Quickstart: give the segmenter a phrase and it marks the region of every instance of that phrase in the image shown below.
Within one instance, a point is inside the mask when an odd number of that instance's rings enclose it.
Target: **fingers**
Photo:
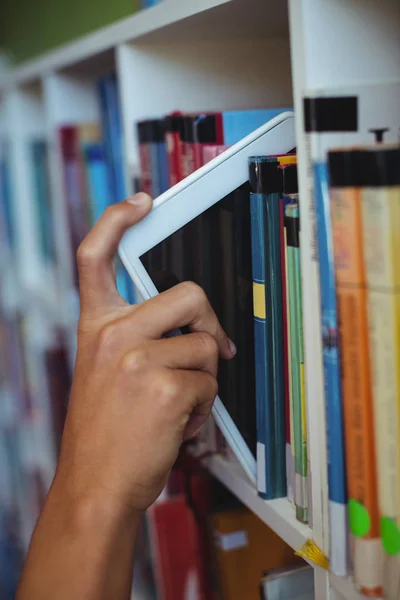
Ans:
[[[130,318],[134,319],[136,332],[148,338],[156,339],[175,329],[188,325],[193,332],[205,332],[216,340],[221,358],[231,359],[236,353],[235,345],[231,342],[223,329],[204,292],[200,287],[191,282],[184,282],[138,306]]]
[[[209,373],[211,376],[216,377],[218,369],[218,346],[214,338],[206,333],[194,333],[192,334],[154,341],[147,344],[146,349],[148,362],[152,364],[158,364],[168,368],[182,370],[197,370]]]
[[[81,244],[77,256],[79,272],[81,305],[81,310],[99,313],[110,307],[110,303],[119,304],[123,303],[117,292],[113,270],[113,260],[118,248],[119,243],[124,233],[128,228],[137,223],[151,211],[152,199],[146,194],[138,194],[125,201],[110,206],[103,214]]]

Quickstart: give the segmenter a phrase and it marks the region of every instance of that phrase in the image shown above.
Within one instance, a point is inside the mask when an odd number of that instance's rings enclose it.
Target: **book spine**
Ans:
[[[148,130],[147,121],[142,121],[137,124],[137,133],[139,148],[140,170],[141,170],[140,183],[141,191],[150,195],[152,194],[152,178],[151,165],[150,148],[148,138]]]
[[[93,216],[93,224],[97,221],[106,209],[111,203],[111,194],[109,186],[109,181],[103,143],[97,144],[88,144],[84,150],[88,183],[89,189],[89,193],[91,204],[91,212]]]
[[[283,329],[283,356],[284,378],[285,412],[285,429],[286,451],[286,468],[287,496],[290,502],[293,502],[294,496],[293,497],[292,460],[291,438],[290,425],[290,412],[289,371],[290,367],[289,356],[288,319],[287,296],[286,243],[284,220],[284,210],[285,201],[282,196],[279,205],[279,211],[280,223],[279,227],[280,233],[281,265],[282,293]]]
[[[364,252],[362,236],[361,215],[361,197],[359,188],[341,188],[331,187],[330,198],[333,238],[334,259],[339,313],[346,454],[349,501],[349,521],[350,529],[355,538],[353,559],[354,563],[354,577],[362,592],[370,596],[378,597],[382,595],[382,572],[381,547],[380,543],[373,416],[373,406],[369,351],[366,284],[363,257]]]
[[[340,577],[346,575],[349,569],[347,511],[347,489],[345,455],[341,367],[339,343],[339,332],[337,312],[334,261],[332,246],[332,234],[328,192],[326,190],[328,183],[326,163],[314,165],[314,188],[317,225],[317,234],[320,276],[321,309],[324,377],[327,431],[330,539],[330,556],[332,572]]]
[[[265,208],[263,195],[252,193],[250,197],[252,248],[253,299],[254,323],[254,335],[256,407],[257,415],[257,484],[258,494],[265,499],[270,498],[270,492],[272,485],[272,452],[270,452],[274,447],[274,438],[271,425],[271,417],[269,407],[271,406],[270,397],[271,389],[269,384],[268,367],[270,360],[266,330],[266,294],[265,285],[266,261],[264,244],[265,236]]]
[[[166,118],[166,129],[165,138],[167,147],[170,181],[170,188],[183,179],[182,166],[182,142],[184,122],[184,117],[179,115],[173,115]]]
[[[267,223],[265,240],[266,246],[266,265],[267,269],[266,276],[266,305],[270,316],[269,341],[271,351],[274,413],[275,447],[273,452],[275,465],[275,478],[274,485],[276,498],[286,496],[287,490],[286,486],[285,439],[285,381],[283,365],[284,361],[283,346],[282,280],[281,267],[280,211],[281,197],[280,192],[266,194],[265,198]]]
[[[287,240],[289,301],[290,311],[290,328],[291,350],[293,421],[295,453],[295,501],[297,518],[303,522],[308,522],[308,496],[307,473],[307,453],[306,430],[304,426],[304,414],[301,379],[301,352],[300,321],[301,315],[298,279],[298,254],[299,250],[298,235],[298,210],[297,205],[287,204],[285,212]]]
[[[289,459],[289,477],[291,484],[291,500],[295,505],[296,501],[295,472],[295,452],[294,429],[294,413],[293,408],[294,404],[293,397],[292,355],[291,324],[290,298],[289,291],[289,259],[288,242],[286,224],[286,220],[284,216],[284,232],[285,254],[286,299],[287,321],[287,343],[288,365],[289,404],[289,418],[290,448],[291,456]],[[285,201],[284,212],[286,205]]]
[[[400,173],[398,169],[400,162],[400,147],[392,148],[381,146],[357,154],[364,174],[368,174],[368,181],[363,181],[361,196],[364,255],[368,295],[368,316],[376,450],[381,539],[385,553],[384,566],[384,584],[385,598],[392,600],[398,596],[400,577],[400,415],[400,260]],[[390,157],[397,157],[397,168],[390,164]],[[392,174],[396,177],[389,181]]]
[[[50,199],[48,183],[47,156],[47,147],[45,141],[36,141],[32,143],[31,150],[33,167],[34,183],[34,188],[36,204],[36,213],[38,222],[38,226],[40,234],[41,248],[42,255],[44,260],[53,260],[54,256],[54,250]]]

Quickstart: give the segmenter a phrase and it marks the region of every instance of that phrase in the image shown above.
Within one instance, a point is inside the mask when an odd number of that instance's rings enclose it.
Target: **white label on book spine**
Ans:
[[[265,445],[257,441],[257,483],[258,491],[265,494],[267,490],[266,489],[266,468],[265,449]]]
[[[217,542],[220,548],[224,551],[230,551],[239,549],[248,546],[248,540],[247,533],[244,529],[239,531],[234,532],[227,534],[217,534]]]

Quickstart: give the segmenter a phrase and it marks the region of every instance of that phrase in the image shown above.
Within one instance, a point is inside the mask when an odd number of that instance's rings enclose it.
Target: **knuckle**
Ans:
[[[123,357],[121,369],[123,374],[130,375],[137,372],[141,370],[149,364],[149,356],[147,350],[144,348],[137,348]]]
[[[209,379],[209,396],[210,400],[214,401],[215,398],[218,394],[218,383],[216,377],[211,376],[213,375],[208,375]]]
[[[114,323],[109,323],[103,327],[100,331],[98,340],[98,344],[100,349],[109,349],[113,347],[118,341],[119,331],[117,325]]]
[[[155,390],[158,400],[161,405],[169,405],[178,398],[181,393],[181,391],[178,379],[173,371],[168,371],[166,370],[161,372],[155,380]]]
[[[104,212],[105,217],[111,226],[116,225],[120,222],[121,216],[121,206],[117,204],[113,204],[113,205],[108,206]]]
[[[203,352],[210,357],[214,357],[218,355],[218,344],[213,336],[205,332],[202,332],[195,335],[194,338],[198,349]]]
[[[197,284],[191,281],[187,281],[182,284],[185,295],[196,302],[196,304],[203,305],[209,302],[203,289]]]
[[[77,252],[77,262],[80,269],[87,267],[85,266],[90,266],[97,260],[97,256],[95,251],[93,247],[86,238],[79,246]]]

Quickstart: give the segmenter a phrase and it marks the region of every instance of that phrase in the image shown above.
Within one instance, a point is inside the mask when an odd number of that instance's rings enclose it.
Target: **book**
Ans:
[[[378,146],[347,153],[336,152],[330,156],[329,163],[335,172],[335,163],[338,159],[350,167],[351,161],[356,160],[356,176],[361,189],[362,226],[368,302],[368,318],[374,416],[380,522],[380,532],[385,553],[384,564],[384,584],[385,598],[392,600],[398,597],[400,589],[400,428],[399,420],[400,382],[400,271],[399,267],[400,243],[400,146]]]
[[[314,600],[315,596],[314,583],[314,572],[313,568],[307,565],[300,565],[289,568],[274,569],[268,572],[262,579],[260,584],[261,600]]]
[[[201,578],[201,557],[199,532],[194,515],[188,506],[184,496],[177,496],[154,504],[148,511],[152,548],[157,566],[155,573],[158,594],[165,600],[175,600],[179,598],[196,598],[200,600],[207,600],[204,590],[204,582]]]
[[[35,211],[38,227],[40,243],[40,251],[44,262],[54,262],[55,256],[52,216],[52,211],[50,194],[48,172],[48,164],[47,145],[45,140],[33,140],[30,145],[30,150],[32,162],[33,188],[36,207]]]
[[[295,476],[294,499],[297,518],[303,522],[308,522],[309,517],[308,478],[307,439],[306,413],[305,398],[302,372],[304,368],[304,360],[302,330],[302,298],[300,268],[299,229],[299,207],[297,202],[290,202],[285,205],[285,221],[287,252],[287,259],[289,311],[289,320],[291,352],[292,407],[293,413],[293,438],[295,450],[294,454],[295,462]]]
[[[80,153],[77,128],[71,125],[61,126],[59,132],[61,149],[63,160],[64,183],[66,207],[65,208],[68,221],[69,236],[75,275],[75,281],[78,282],[78,277],[75,257],[79,246],[89,230],[89,222],[87,216],[86,199],[84,183],[84,177],[83,166],[80,157]]]
[[[98,82],[98,92],[100,104],[102,137],[104,138],[109,177],[112,201],[114,203],[125,199],[126,195],[126,189],[124,165],[123,139],[118,84],[115,73],[100,78]]]
[[[140,179],[140,190],[152,196],[152,172],[149,141],[150,135],[148,121],[141,121],[136,124],[139,149],[140,165],[141,174]]]
[[[204,159],[203,150],[206,146],[210,147],[222,145],[223,143],[222,118],[221,113],[217,113],[213,114],[200,114],[194,119],[193,126],[194,148],[194,168],[196,170],[205,164]]]
[[[330,202],[333,238],[334,261],[339,318],[341,369],[344,415],[348,493],[349,526],[354,538],[353,551],[354,578],[361,591],[371,597],[381,597],[383,590],[382,549],[380,540],[375,447],[375,435],[370,355],[371,350],[368,335],[368,325],[366,279],[366,271],[364,263],[364,243],[362,229],[362,204],[359,182],[360,175],[357,165],[357,153],[332,155],[329,163],[330,189]]]
[[[286,452],[286,467],[287,495],[290,502],[294,503],[295,477],[295,460],[294,427],[292,381],[291,345],[290,330],[290,307],[289,292],[287,238],[285,224],[285,208],[287,204],[298,200],[297,164],[286,165],[283,174],[283,191],[280,203],[280,234],[281,256],[282,300],[283,322],[283,355],[285,402],[285,408]]]
[[[91,197],[91,189],[89,185],[87,170],[85,163],[85,151],[88,145],[93,144],[100,144],[102,141],[102,131],[99,123],[95,121],[91,122],[79,123],[77,126],[78,141],[80,150],[80,155],[84,168],[84,175],[83,183],[85,196],[86,218],[91,227],[94,220],[94,216],[92,211],[93,205]]]
[[[221,145],[211,145],[205,144],[202,149],[203,164],[206,164],[222,153],[229,148],[229,146]]]
[[[197,117],[194,115],[185,115],[182,117],[183,121],[183,126],[181,134],[181,170],[182,178],[185,178],[195,171],[195,149],[194,126]]]
[[[252,190],[250,198],[252,247],[255,353],[257,420],[257,463],[258,491],[260,496],[266,499],[272,499],[286,495],[285,409],[285,386],[283,364],[284,357],[283,352],[282,274],[281,269],[280,199],[283,189],[283,181],[282,172],[279,167],[284,164],[295,161],[295,157],[284,156],[280,157],[253,157],[249,159],[249,179]]]
[[[396,99],[400,92],[400,82],[389,82],[311,90],[307,91],[304,100],[304,114],[308,148],[307,161],[308,181],[302,201],[308,216],[308,226],[311,230],[310,245],[304,250],[302,265],[306,284],[303,291],[305,356],[315,356],[316,338],[321,339],[322,366],[315,360],[305,364],[307,393],[317,398],[321,396],[320,381],[325,383],[325,416],[327,436],[329,514],[330,532],[329,541],[330,567],[333,573],[343,576],[349,572],[347,494],[344,449],[343,410],[341,394],[340,363],[333,264],[328,193],[329,181],[327,167],[327,153],[329,149],[373,142],[378,130],[388,142],[396,142],[400,123],[400,108]],[[321,313],[321,321],[317,323],[315,316]],[[321,443],[326,441],[321,436]],[[325,428],[321,428],[321,435]]]
[[[184,117],[179,113],[174,113],[165,117],[165,138],[167,147],[168,159],[168,164],[170,179],[170,188],[183,179],[182,165],[183,161],[182,156],[182,139],[184,135]]]
[[[289,111],[293,111],[293,108],[272,108],[268,109],[250,110],[226,111],[222,112],[223,144],[230,146],[238,142],[258,128],[283,112]]]
[[[101,141],[96,143],[87,143],[83,149],[83,153],[85,162],[87,182],[89,193],[89,197],[91,208],[91,220],[92,224],[96,223],[105,210],[111,203],[111,197],[108,173],[104,143]]]
[[[0,147],[0,220],[2,224],[2,229],[4,233],[4,240],[10,250],[13,250],[15,243],[15,231],[13,209],[12,210],[13,203],[11,177],[9,159],[8,143],[2,140]]]

